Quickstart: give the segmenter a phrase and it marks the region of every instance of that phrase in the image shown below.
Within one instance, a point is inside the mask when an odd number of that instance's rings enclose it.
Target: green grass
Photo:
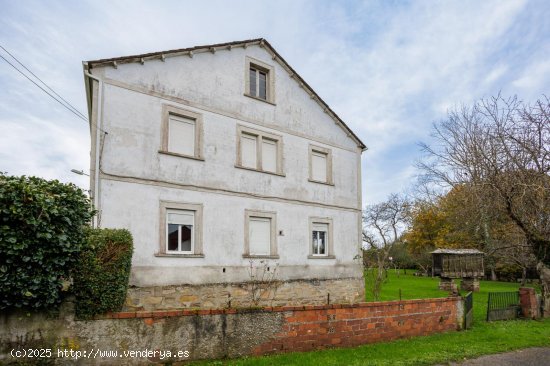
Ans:
[[[219,361],[193,363],[193,365],[341,365],[430,365],[476,357],[486,354],[490,354],[537,346],[550,346],[550,318],[542,321],[519,320],[494,322],[489,323],[485,322],[488,292],[515,291],[520,285],[512,283],[481,281],[480,292],[474,294],[474,324],[472,329],[466,331],[445,333],[424,337],[418,337],[385,343],[380,343],[345,349],[335,349],[303,353],[290,353],[271,356]],[[447,292],[437,290],[438,279],[412,276],[413,270],[397,278],[393,270],[391,270],[387,281],[382,287],[381,300],[399,300],[399,289],[401,289],[401,298],[406,299],[447,296]]]
[[[417,277],[412,274],[416,271],[414,270],[406,270],[407,274],[405,275],[403,270],[398,271],[400,274],[398,278],[395,270],[387,270],[388,277],[382,286],[382,290],[380,296],[380,301],[384,301],[399,300],[399,293],[401,290],[401,299],[405,300],[410,299],[429,298],[446,297],[449,293],[438,290],[438,278],[424,277]],[[366,301],[374,301],[372,292],[367,284],[365,291],[366,297]],[[369,283],[369,279],[367,279],[366,283]]]

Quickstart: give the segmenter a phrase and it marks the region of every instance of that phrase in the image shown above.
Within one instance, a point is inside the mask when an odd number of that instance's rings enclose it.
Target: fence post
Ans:
[[[519,289],[519,294],[521,310],[523,317],[528,318],[535,319],[540,317],[539,306],[534,288],[523,288],[523,287]]]

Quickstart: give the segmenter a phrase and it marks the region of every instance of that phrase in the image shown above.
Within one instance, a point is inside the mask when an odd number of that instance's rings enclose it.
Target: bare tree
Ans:
[[[493,216],[504,214],[522,231],[530,248],[538,261],[539,276],[550,264],[550,100],[546,97],[532,105],[528,105],[520,101],[515,97],[506,99],[499,96],[479,101],[471,107],[462,107],[450,112],[448,118],[433,127],[433,145],[421,144],[427,158],[420,165],[428,181],[449,186],[464,184],[469,186],[473,201],[477,202],[478,212],[484,223],[490,222]],[[550,292],[544,294],[547,311],[550,311]],[[549,287],[549,283],[543,284],[543,289]]]
[[[402,233],[406,228],[409,222],[410,215],[408,213],[410,205],[406,199],[393,193],[387,200],[381,203],[367,206],[363,212],[363,240],[375,254],[375,262],[376,267],[372,284],[372,292],[375,300],[379,300],[381,288],[384,279],[385,271],[385,265],[388,261],[391,245],[398,242]],[[370,263],[363,261],[367,271],[370,269]]]
[[[250,307],[257,307],[262,300],[273,300],[280,282],[277,279],[278,263],[271,264],[267,261],[261,260],[258,264],[251,260],[250,259],[247,271],[249,276],[249,280],[247,283],[249,297]]]

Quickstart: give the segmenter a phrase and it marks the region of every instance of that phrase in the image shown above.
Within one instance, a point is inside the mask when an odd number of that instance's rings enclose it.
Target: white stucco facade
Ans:
[[[335,118],[269,48],[256,41],[245,46],[237,44],[231,47],[198,49],[191,53],[167,53],[163,56],[131,62],[88,62],[84,69],[97,80],[86,76],[92,126],[91,191],[99,210],[98,221],[101,227],[126,228],[133,234],[135,248],[132,263],[131,286],[154,286],[240,282],[250,279],[246,270],[250,260],[266,260],[279,265],[278,280],[358,278],[362,276],[361,266],[354,258],[359,252],[361,240],[361,154],[364,146],[339,120]],[[201,254],[186,256],[163,254],[163,202],[201,206],[202,212],[195,229],[202,237]],[[163,112],[169,106],[201,116],[200,160],[163,153]],[[249,128],[278,137],[281,151],[280,174],[273,174],[241,168],[238,163],[239,128]],[[274,213],[276,252],[264,258],[246,256],[246,210]],[[246,96],[247,57],[272,67],[269,75],[273,94],[271,103]],[[310,218],[331,219],[332,252],[325,257],[312,257]],[[310,180],[310,149],[311,145],[331,151],[332,184],[321,184]]]

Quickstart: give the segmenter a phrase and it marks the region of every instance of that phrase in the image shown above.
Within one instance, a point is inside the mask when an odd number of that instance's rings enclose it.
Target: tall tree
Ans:
[[[421,144],[427,158],[420,165],[429,181],[448,185],[452,187],[465,184],[470,186],[471,201],[477,202],[478,211],[487,218],[494,212],[504,213],[526,237],[526,243],[536,257],[543,287],[546,309],[550,314],[550,279],[543,275],[549,271],[550,260],[550,100],[544,97],[531,105],[523,103],[516,98],[504,98],[499,96],[488,99],[482,99],[471,107],[464,106],[450,112],[447,119],[434,125],[433,130],[434,144]]]
[[[485,212],[485,208],[479,204],[469,185],[457,185],[445,194],[431,201],[420,201],[416,203],[412,212],[412,226],[404,235],[404,239],[413,255],[424,254],[436,248],[474,248],[486,252],[486,268],[490,269],[494,279],[496,279],[495,270],[497,266],[519,268],[523,271],[522,279],[525,280],[528,268],[535,268],[530,248],[526,243],[525,235],[505,213],[496,209]]]
[[[374,253],[376,269],[372,285],[373,298],[378,301],[384,277],[385,269],[392,245],[398,242],[403,231],[407,228],[410,216],[409,212],[410,206],[409,202],[403,197],[393,193],[387,200],[381,203],[367,206],[363,212],[363,241],[369,246],[369,250]],[[364,266],[369,267],[370,263],[364,261]]]

